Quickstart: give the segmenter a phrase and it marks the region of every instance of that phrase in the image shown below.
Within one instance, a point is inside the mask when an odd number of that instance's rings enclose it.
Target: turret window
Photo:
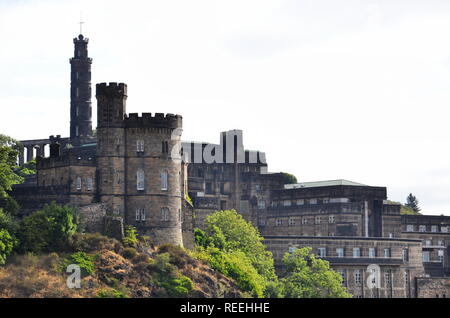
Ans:
[[[144,172],[142,169],[139,169],[137,172],[137,190],[144,190],[145,179]]]
[[[167,153],[169,152],[168,148],[169,150],[168,142],[166,141],[162,141],[162,153]]]
[[[138,140],[137,140],[136,144],[137,150],[137,152],[144,152],[144,140],[140,140],[142,139]]]
[[[161,208],[161,221],[169,221],[169,209],[165,207]]]
[[[93,179],[90,177],[88,177],[87,180],[87,189],[88,191],[92,191],[93,189]]]
[[[78,136],[79,136],[79,127],[77,126],[75,126],[75,135]]]
[[[168,190],[168,172],[166,171],[162,171],[161,174],[161,190],[166,191]]]

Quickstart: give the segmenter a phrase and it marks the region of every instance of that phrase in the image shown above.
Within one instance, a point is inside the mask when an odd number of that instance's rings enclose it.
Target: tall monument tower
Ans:
[[[91,69],[92,59],[88,57],[88,38],[85,38],[81,33],[78,37],[73,39],[74,45],[74,57],[70,59],[71,69],[71,109],[70,114],[71,118],[70,123],[70,139],[72,143],[77,144],[82,143],[84,138],[92,136],[92,115],[91,94]]]

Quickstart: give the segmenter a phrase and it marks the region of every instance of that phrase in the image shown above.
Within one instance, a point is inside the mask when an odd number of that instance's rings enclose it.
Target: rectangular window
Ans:
[[[144,172],[143,170],[138,170],[137,173],[137,190],[144,190],[145,181]]]
[[[93,189],[93,179],[90,177],[88,177],[87,180],[87,189],[88,191],[92,191]]]
[[[430,262],[430,252],[428,251],[423,251],[423,262]]]
[[[309,199],[309,204],[317,204],[317,199],[313,198],[315,199]]]
[[[137,140],[136,145],[136,151],[139,152],[144,152],[144,140]]]
[[[281,226],[282,224],[282,219],[276,219],[276,226]]]
[[[438,250],[438,258],[439,262],[443,263],[444,259],[444,250]]]
[[[76,91],[76,97],[79,97],[79,89],[77,86]]]
[[[338,258],[343,258],[344,256],[344,248],[338,248],[337,247],[336,252]]]
[[[355,284],[357,285],[361,285],[362,283],[361,270],[355,270]]]
[[[342,282],[344,285],[346,282],[346,275],[345,270],[339,270],[340,276],[341,274]]]
[[[163,171],[162,173],[161,171],[161,190],[166,191],[168,190],[168,173],[167,171]]]
[[[265,200],[258,200],[258,209],[265,209]]]
[[[410,261],[409,260],[409,252],[407,248],[403,248],[405,249],[402,249],[402,258],[404,262]]]
[[[431,246],[432,245],[432,241],[430,240],[425,240],[425,245],[427,246]]]
[[[414,232],[414,225],[408,224],[406,230],[408,232]]]
[[[145,221],[146,219],[146,212],[144,208],[142,208],[141,211],[141,221]]]
[[[296,202],[297,205],[304,205],[304,199],[298,199]]]
[[[391,255],[390,250],[389,248],[385,248],[384,251],[384,258],[390,258]]]
[[[323,247],[319,247],[318,250],[318,256],[322,258],[325,257],[326,257],[326,248]]]
[[[288,221],[290,226],[295,225],[295,219],[291,217],[290,219],[289,217],[289,221]]]
[[[419,232],[426,232],[426,225],[419,225]]]
[[[140,209],[138,208],[136,208],[135,212],[136,212],[135,216],[135,220],[138,221],[140,221],[140,217],[141,217],[140,213]]]
[[[81,190],[82,185],[82,181],[81,177],[77,176],[76,179],[76,188],[77,190]]]
[[[444,246],[445,245],[443,240],[438,240],[438,241],[437,245],[440,246]]]
[[[315,219],[315,224],[320,224],[321,222],[321,217],[320,216],[316,216]]]
[[[79,127],[77,126],[75,126],[75,135],[78,136],[79,136]]]
[[[329,223],[332,223],[330,224],[335,223],[335,216],[331,215],[329,217]]]
[[[369,252],[368,255],[369,253],[369,258],[375,258],[376,256],[376,249],[374,248],[369,248]]]
[[[305,217],[303,217],[302,220],[302,224],[305,224],[303,225],[308,224],[308,219]]]
[[[330,199],[328,198],[323,198],[322,201],[323,204],[328,204],[330,201]]]
[[[438,226],[436,225],[432,225],[431,228],[431,232],[438,232]]]
[[[446,233],[448,232],[449,228],[448,226],[441,226],[441,232]]]
[[[169,212],[168,208],[163,207],[162,209],[161,207],[161,221],[169,221]]]
[[[291,206],[291,201],[289,200],[284,200],[283,202],[283,206]]]
[[[355,258],[359,258],[361,254],[360,253],[360,248],[353,248],[353,257]]]
[[[386,287],[390,287],[391,283],[391,272],[388,270],[387,269],[384,273],[384,277],[385,285]]]

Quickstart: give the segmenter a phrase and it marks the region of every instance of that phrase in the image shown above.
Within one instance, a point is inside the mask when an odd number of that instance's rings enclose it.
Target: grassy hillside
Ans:
[[[5,266],[0,268],[0,297],[158,297],[241,297],[245,295],[238,290],[234,281],[213,270],[205,263],[190,256],[188,252],[182,248],[168,245],[152,248],[140,243],[136,248],[124,247],[119,241],[96,234],[75,234],[71,240],[67,253],[12,255]],[[71,289],[66,286],[67,275],[66,270],[68,264],[78,264],[82,270],[82,280],[80,289]]]

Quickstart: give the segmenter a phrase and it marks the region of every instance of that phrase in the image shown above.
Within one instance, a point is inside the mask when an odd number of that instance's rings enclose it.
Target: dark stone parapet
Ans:
[[[105,83],[102,83],[96,84],[96,97],[102,96],[109,97],[126,97],[127,95],[127,84],[123,83],[110,82],[109,84]]]
[[[97,161],[95,156],[88,157],[79,155],[75,153],[66,153],[58,157],[43,158],[41,157],[36,158],[36,163],[37,169],[45,169],[58,167],[69,166],[96,166]]]
[[[182,116],[178,115],[171,114],[155,113],[153,117],[151,113],[142,113],[142,116],[140,116],[136,113],[131,113],[127,115],[126,114],[124,120],[126,128],[167,128],[174,129],[182,127]]]

